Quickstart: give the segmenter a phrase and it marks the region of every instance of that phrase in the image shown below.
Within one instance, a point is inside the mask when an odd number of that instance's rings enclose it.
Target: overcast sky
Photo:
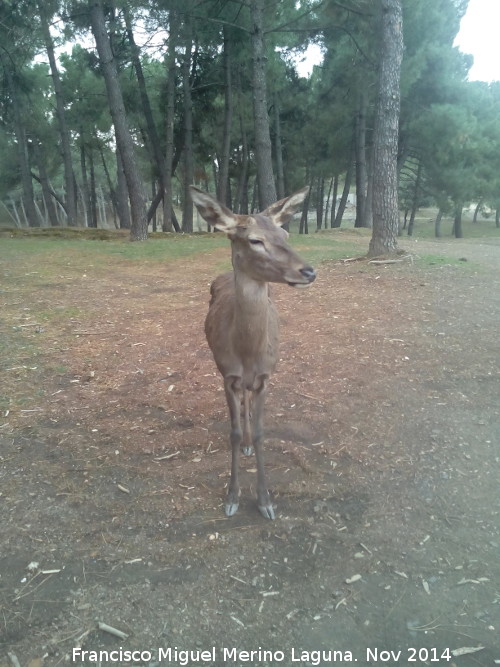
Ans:
[[[460,31],[455,42],[462,52],[472,54],[474,58],[474,64],[469,72],[469,80],[495,81],[500,79],[500,40],[499,36],[500,20],[500,0],[469,0],[468,10],[461,23]]]

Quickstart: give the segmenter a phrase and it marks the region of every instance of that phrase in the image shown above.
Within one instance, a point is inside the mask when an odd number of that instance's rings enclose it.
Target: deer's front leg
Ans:
[[[258,506],[259,510],[264,517],[270,519],[275,519],[275,514],[267,486],[267,481],[265,471],[263,452],[263,418],[265,399],[267,394],[268,376],[261,376],[260,383],[254,391],[253,404],[252,427],[253,439],[253,443],[255,451],[257,468],[257,492]]]
[[[238,476],[240,448],[242,443],[241,412],[240,392],[241,378],[233,376],[224,377],[224,386],[231,424],[230,440],[232,452],[231,471],[231,475],[225,505],[225,512],[226,516],[233,516],[238,509],[240,492]]]

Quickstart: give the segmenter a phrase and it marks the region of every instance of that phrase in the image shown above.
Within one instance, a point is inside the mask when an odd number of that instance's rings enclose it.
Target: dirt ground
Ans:
[[[12,395],[12,407],[0,414],[0,667],[54,667],[58,665],[329,665],[357,661],[358,665],[424,665],[490,666],[500,663],[500,389],[500,242],[494,241],[400,242],[420,257],[430,252],[437,260],[387,265],[322,262],[316,283],[307,291],[278,286],[275,293],[282,324],[282,352],[266,409],[267,467],[278,518],[273,522],[262,519],[256,507],[254,458],[243,458],[242,493],[239,513],[228,520],[221,509],[229,471],[228,424],[222,385],[202,333],[210,282],[228,256],[228,248],[162,265],[117,262],[83,271],[75,258],[61,257],[50,277],[27,261],[1,261],[1,333],[8,354],[1,360],[3,393]],[[8,356],[11,342],[22,353],[14,360]],[[100,623],[125,633],[119,638]]]

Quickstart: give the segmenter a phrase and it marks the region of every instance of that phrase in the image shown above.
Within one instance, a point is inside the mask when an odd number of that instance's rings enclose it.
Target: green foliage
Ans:
[[[245,168],[244,151],[249,152],[248,181],[242,184],[251,200],[253,186],[255,145],[252,107],[251,16],[247,3],[214,0],[198,3],[157,0],[131,3],[119,0],[105,3],[106,18],[120,72],[120,83],[143,178],[157,187],[159,175],[148,136],[143,104],[132,63],[134,51],[126,32],[125,11],[130,15],[161,150],[165,154],[166,61],[169,45],[168,27],[174,14],[180,23],[175,96],[174,200],[180,201],[183,161],[183,95],[179,67],[183,55],[181,41],[184,19],[189,11],[194,28],[191,79],[195,175],[197,182],[215,192],[223,140],[225,92],[223,57],[223,26],[230,42],[233,103],[230,156],[231,192],[234,200]],[[352,137],[362,95],[366,101],[366,139],[369,153],[373,123],[379,41],[379,0],[347,0],[342,3],[314,0],[266,3],[266,63],[270,119],[278,107],[286,189],[288,193],[316,179],[345,174],[352,160]],[[465,0],[403,0],[405,49],[401,82],[400,167],[418,159],[424,165],[419,203],[432,198],[442,209],[452,202],[480,201],[495,208],[500,202],[500,85],[465,82],[471,59],[452,46],[467,4]],[[0,3],[0,36],[3,48],[0,95],[0,198],[6,203],[20,200],[20,173],[11,95],[7,86],[5,68],[9,66],[23,111],[22,119],[32,171],[38,175],[32,142],[41,144],[51,187],[64,199],[61,154],[56,124],[54,91],[45,58],[37,4],[32,0]],[[52,19],[52,35],[56,43],[73,45],[58,53],[67,122],[72,136],[76,180],[81,193],[84,187],[81,159],[92,160],[96,185],[110,217],[117,176],[114,137],[109,104],[89,28],[87,0],[51,0],[43,6]],[[295,66],[296,60],[313,41],[324,49],[324,63],[308,78],[298,76]],[[406,207],[414,198],[414,176],[402,176],[402,202]],[[35,192],[41,208],[40,187],[35,182]]]

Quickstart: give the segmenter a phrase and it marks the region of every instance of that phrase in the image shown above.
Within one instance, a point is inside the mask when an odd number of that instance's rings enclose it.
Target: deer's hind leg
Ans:
[[[253,439],[253,443],[255,450],[257,470],[257,491],[258,507],[261,514],[266,518],[271,519],[275,519],[275,513],[267,486],[267,480],[265,470],[263,450],[263,415],[268,383],[268,375],[259,377],[260,382],[254,391],[253,402],[252,429]]]
[[[225,503],[225,512],[226,516],[233,516],[238,509],[240,492],[239,481],[239,462],[240,450],[243,440],[243,435],[241,425],[241,402],[240,398],[241,384],[241,378],[234,376],[229,376],[224,378],[224,386],[231,424],[230,439],[232,452],[231,467],[231,473],[229,485]]]

